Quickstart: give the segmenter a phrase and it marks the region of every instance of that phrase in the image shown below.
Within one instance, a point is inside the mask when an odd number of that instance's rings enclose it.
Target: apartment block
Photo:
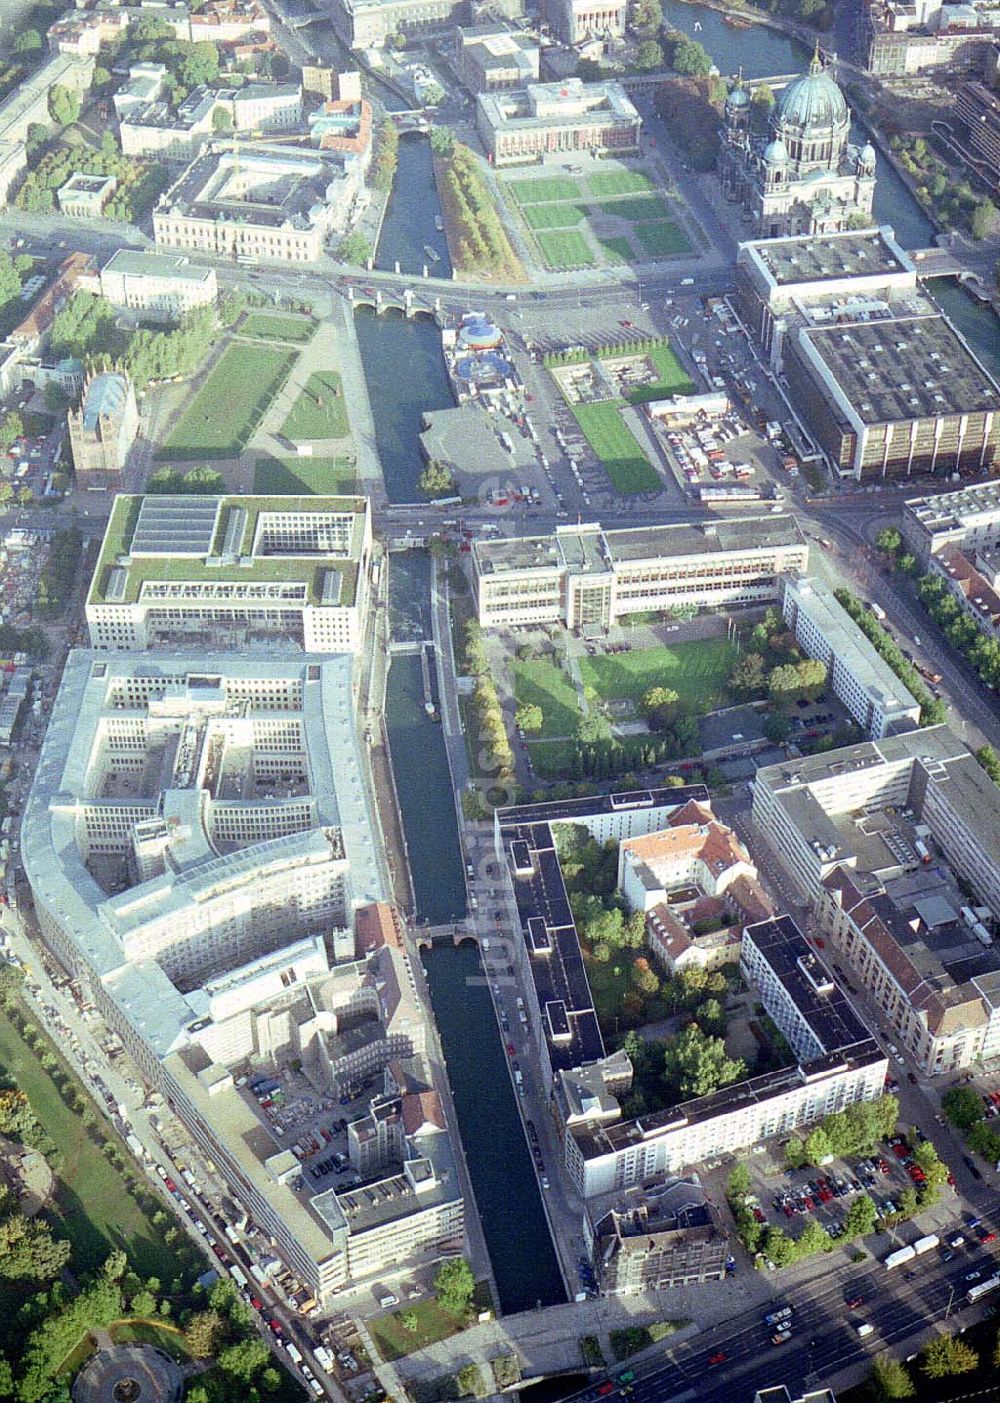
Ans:
[[[783,582],[782,605],[783,616],[796,640],[809,657],[823,661],[828,666],[828,684],[869,738],[878,740],[889,731],[912,728],[919,723],[920,706],[876,651],[862,631],[838,602],[830,588],[818,579],[789,577]]]
[[[620,85],[614,81],[585,83],[575,76],[559,83],[535,84],[507,93],[480,93],[477,105],[477,128],[491,162],[498,167],[566,153],[608,151],[620,154],[638,150],[643,119]]]
[[[955,113],[963,124],[970,155],[979,165],[985,167],[995,186],[1000,182],[1000,98],[983,83],[978,81],[971,81],[960,86],[956,94]]]
[[[604,1212],[590,1204],[584,1218],[585,1233],[595,1265],[595,1275],[602,1295],[625,1296],[725,1278],[725,1267],[730,1244],[718,1211],[695,1180],[684,1179],[659,1186],[648,1194],[630,1194],[623,1205]]]
[[[745,972],[761,990],[762,1001],[780,1027],[787,1028],[799,1049],[797,1065],[725,1087],[710,1095],[629,1121],[613,1118],[598,1101],[578,1091],[572,1078],[563,1077],[557,1087],[556,1107],[566,1126],[565,1155],[568,1172],[584,1198],[625,1191],[674,1175],[709,1158],[744,1150],[774,1135],[785,1135],[859,1101],[874,1099],[881,1094],[887,1069],[887,1059],[851,1010],[838,987],[789,916],[784,916],[750,927],[744,932]]]
[[[958,547],[963,550],[990,549],[1000,544],[1000,481],[984,481],[940,494],[910,498],[904,504],[901,527],[907,546],[916,555],[921,567],[926,568],[933,557],[947,547]]]
[[[182,646],[265,648],[276,642],[312,653],[358,652],[366,633],[372,557],[371,515],[367,498],[117,496],[87,598],[86,615],[92,647],[110,651],[172,648]]]
[[[793,517],[786,514],[761,517],[605,531],[598,524],[558,527],[554,535],[474,542],[472,560],[479,623],[485,628],[557,623],[572,629],[607,628],[634,613],[666,610],[676,605],[695,604],[701,607],[726,607],[775,601],[780,595],[780,576],[787,571],[806,571],[809,549]]]

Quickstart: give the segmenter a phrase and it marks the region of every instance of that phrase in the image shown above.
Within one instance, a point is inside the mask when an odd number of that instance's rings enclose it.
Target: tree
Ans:
[[[28,1219],[16,1210],[0,1224],[0,1277],[10,1280],[50,1281],[56,1278],[68,1261],[71,1249],[68,1241],[53,1238],[44,1219]]]
[[[883,527],[876,536],[876,546],[882,552],[888,555],[896,555],[902,547],[902,534],[896,527]]]
[[[15,54],[21,55],[40,52],[42,48],[42,37],[38,29],[30,28],[20,32],[14,42],[13,49]]]
[[[970,222],[971,233],[975,239],[980,240],[988,238],[995,230],[998,218],[998,209],[989,198],[983,198],[977,204],[972,214]]]
[[[536,733],[541,730],[544,720],[544,714],[541,707],[533,703],[526,703],[517,708],[515,714],[515,724],[526,732]]]
[[[844,1215],[843,1224],[845,1237],[851,1239],[864,1237],[875,1231],[878,1218],[878,1211],[872,1199],[866,1194],[854,1199]]]
[[[368,240],[359,231],[354,231],[346,236],[338,245],[337,256],[342,261],[357,266],[366,266],[373,256],[373,250]]]
[[[233,288],[226,291],[220,299],[219,306],[220,323],[227,327],[233,326],[245,310],[247,301],[246,295],[241,289]]]
[[[128,1262],[127,1255],[123,1249],[114,1249],[109,1253],[102,1266],[101,1271],[104,1278],[110,1282],[120,1282],[128,1269]]]
[[[874,1362],[867,1381],[870,1391],[878,1403],[889,1403],[893,1400],[912,1398],[915,1394],[915,1387],[905,1365],[886,1354],[878,1357]]]
[[[15,441],[24,435],[24,425],[21,416],[15,411],[8,411],[0,421],[0,451],[7,451]]]
[[[419,1325],[419,1318],[413,1309],[400,1312],[397,1318],[402,1329],[409,1333],[415,1333]]]
[[[671,66],[676,73],[687,76],[703,76],[708,74],[713,65],[710,57],[702,45],[683,34],[670,34],[667,39],[672,45]]]
[[[660,981],[647,958],[639,957],[632,966],[632,981],[639,992],[648,997],[654,996],[659,992]]]
[[[100,91],[109,87],[112,81],[112,75],[109,69],[100,65],[94,67],[91,85],[93,89]],[[102,153],[109,154],[104,143],[104,137],[111,136],[111,154],[117,154],[117,144],[111,131],[106,130],[102,137]]]
[[[48,97],[48,111],[53,121],[60,127],[64,127],[75,122],[79,116],[81,104],[79,96],[73,91],[62,85],[56,84],[50,89]]]
[[[234,130],[234,124],[232,114],[227,106],[217,106],[212,113],[212,128],[214,133],[229,134]]]
[[[436,460],[430,460],[421,473],[418,479],[418,489],[429,498],[433,498],[451,495],[455,489],[455,479],[446,464]]]
[[[488,1391],[485,1384],[481,1370],[474,1362],[462,1367],[455,1375],[460,1397],[470,1394],[477,1398],[482,1397]]]
[[[682,1098],[697,1097],[709,1094],[717,1089],[738,1079],[746,1070],[742,1060],[729,1058],[722,1039],[705,1035],[697,1026],[689,1026],[680,1033],[667,1048],[664,1057],[664,1073],[667,1080]]]
[[[652,72],[661,67],[663,60],[662,48],[658,40],[654,38],[649,38],[642,41],[638,46],[635,59],[636,65],[641,71]]]
[[[270,1359],[270,1349],[263,1339],[253,1338],[239,1341],[224,1348],[219,1354],[217,1359],[218,1369],[239,1381],[248,1384]]]
[[[733,690],[749,694],[763,691],[766,682],[764,657],[760,653],[751,651],[743,654],[739,657],[730,676],[730,685]]]
[[[198,1312],[192,1315],[185,1329],[185,1340],[192,1355],[196,1358],[212,1358],[217,1354],[226,1336],[227,1324],[222,1314],[216,1308]]]
[[[821,693],[826,685],[827,677],[827,665],[819,659],[804,659],[797,663],[779,665],[772,670],[768,682],[769,693],[774,700],[789,701],[804,698],[813,699]]]
[[[978,1367],[978,1352],[964,1341],[950,1334],[942,1334],[934,1337],[923,1349],[921,1368],[928,1377],[937,1379],[970,1372]]]
[[[832,1153],[830,1138],[826,1132],[821,1126],[816,1126],[805,1139],[805,1151],[807,1162],[815,1166],[830,1158]]]
[[[749,1194],[752,1189],[752,1182],[748,1166],[742,1162],[737,1162],[730,1172],[727,1182],[726,1195],[729,1200],[738,1200]]]
[[[219,76],[219,52],[216,44],[210,41],[199,41],[188,46],[182,60],[178,74],[180,82],[187,88],[213,84]]]
[[[636,0],[632,16],[632,23],[639,32],[656,33],[662,24],[663,18],[660,0]]]
[[[977,761],[995,783],[1000,784],[1000,758],[992,745],[986,744],[975,752]],[[976,1101],[975,1094],[969,1091],[969,1095]],[[942,1097],[942,1105],[946,1098]],[[969,1088],[962,1088],[963,1091]]]
[[[436,1274],[434,1282],[435,1295],[439,1305],[445,1310],[455,1315],[463,1315],[469,1310],[475,1289],[475,1279],[471,1266],[462,1258],[453,1258],[443,1262]]]
[[[610,739],[611,733],[611,725],[607,718],[598,711],[591,711],[581,717],[576,725],[574,734],[576,739],[584,744],[601,742]]]
[[[13,1373],[9,1361],[4,1358],[0,1358],[0,1398],[8,1398],[13,1396],[14,1388]]]
[[[970,1149],[992,1163],[1000,1162],[1000,1136],[987,1125],[986,1121],[982,1120],[971,1128],[967,1136],[967,1142]]]
[[[648,717],[656,716],[665,718],[670,715],[672,709],[679,700],[679,694],[674,690],[665,686],[654,686],[643,693],[640,704],[644,714]]]
[[[452,155],[455,145],[455,136],[451,129],[441,126],[433,126],[430,132],[430,144],[432,152],[436,155],[446,158]]]
[[[765,738],[775,744],[779,744],[786,740],[790,734],[791,726],[789,718],[782,711],[771,711],[765,717],[762,728]]]

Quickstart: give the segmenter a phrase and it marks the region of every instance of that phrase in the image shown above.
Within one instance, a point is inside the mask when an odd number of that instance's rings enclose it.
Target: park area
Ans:
[[[622,418],[620,404],[614,400],[595,403],[570,405],[581,431],[605,469],[614,487],[623,494],[630,495],[658,491],[662,486],[660,478],[646,457],[637,440]]]
[[[253,492],[262,495],[342,495],[354,493],[357,485],[356,473],[352,461],[346,458],[305,457],[290,459],[263,458],[256,461],[254,471]]]
[[[303,345],[311,339],[316,325],[310,318],[293,315],[277,315],[271,313],[250,311],[240,326],[238,334],[251,339],[281,341]]]
[[[726,638],[718,637],[667,646],[633,650],[619,654],[605,654],[582,657],[579,662],[581,678],[585,687],[592,687],[602,702],[627,700],[636,702],[651,688],[662,686],[677,692],[681,709],[700,716],[718,708],[727,701],[727,681],[736,660],[736,651]]]
[[[579,180],[556,176],[522,177],[506,181],[519,213],[536,244],[543,262],[552,270],[566,270],[677,257],[692,252],[691,244],[671,207],[645,172],[622,165]]]
[[[299,394],[281,428],[281,435],[292,442],[343,438],[350,432],[340,376],[334,371],[328,370],[312,374]]]
[[[239,456],[266,410],[283,385],[296,358],[287,348],[236,341],[229,344],[211,369],[159,451],[158,458],[181,461],[234,458]]]

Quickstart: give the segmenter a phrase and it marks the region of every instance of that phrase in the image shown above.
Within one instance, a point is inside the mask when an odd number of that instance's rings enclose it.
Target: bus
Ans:
[[[889,1254],[884,1262],[886,1269],[891,1270],[900,1265],[913,1260],[917,1254],[912,1246],[905,1246]]]
[[[1000,1274],[994,1274],[993,1276],[970,1287],[966,1295],[967,1303],[973,1304],[983,1297],[1000,1288]]]

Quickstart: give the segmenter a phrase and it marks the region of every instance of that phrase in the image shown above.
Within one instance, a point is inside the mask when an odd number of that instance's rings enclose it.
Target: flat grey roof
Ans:
[[[119,249],[112,256],[102,271],[116,273],[132,277],[168,278],[200,283],[207,282],[215,276],[215,270],[210,267],[191,264],[187,257],[173,254],[145,252],[129,249]]]
[[[867,1042],[870,1036],[823,962],[810,947],[791,916],[784,914],[750,926],[746,929],[753,942],[761,951],[788,996],[826,1053],[842,1051]]]
[[[880,227],[864,231],[754,241],[749,245],[778,285],[815,282],[908,271],[907,264],[887,241],[886,231]]]
[[[944,315],[896,317],[829,328],[801,328],[798,333],[800,346],[811,347],[822,368],[816,365],[812,356],[805,356],[814,380],[829,402],[837,404],[836,388],[864,424],[870,425],[980,411],[1000,412],[1000,389],[972,356]]]
[[[221,498],[192,495],[170,496],[147,495],[142,498],[137,521],[129,549],[130,554],[207,556],[211,553],[221,504]]]

